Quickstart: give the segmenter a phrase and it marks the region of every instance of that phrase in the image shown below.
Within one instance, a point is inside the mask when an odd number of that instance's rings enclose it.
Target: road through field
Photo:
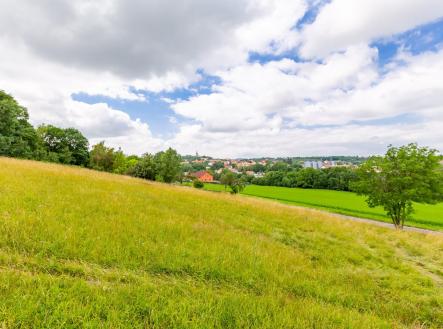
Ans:
[[[269,199],[292,206],[307,209],[314,209],[336,215],[345,218],[374,223],[381,226],[391,227],[392,225],[389,218],[381,207],[369,208],[365,202],[365,198],[350,192],[292,188],[266,186],[248,185],[241,195]],[[408,226],[413,230],[422,232],[435,231],[443,232],[443,203],[436,205],[431,205],[415,204],[414,207],[416,211],[408,221]],[[225,190],[223,186],[218,184],[205,184],[205,190],[221,192]]]
[[[396,229],[393,224],[370,219],[362,218],[334,213],[327,211],[319,210],[311,208],[300,206],[288,205],[286,206],[293,207],[300,209],[308,209],[316,212],[323,213],[327,214],[334,217],[350,220],[358,222],[366,223],[383,227],[391,228],[392,229]],[[428,229],[420,228],[409,226],[404,226],[403,230],[417,232],[426,234],[443,235],[443,232]]]

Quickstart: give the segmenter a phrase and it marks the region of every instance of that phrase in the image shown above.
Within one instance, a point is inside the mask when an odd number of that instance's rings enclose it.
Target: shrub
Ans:
[[[194,180],[193,183],[193,187],[196,188],[200,189],[204,187],[204,183],[198,180]]]

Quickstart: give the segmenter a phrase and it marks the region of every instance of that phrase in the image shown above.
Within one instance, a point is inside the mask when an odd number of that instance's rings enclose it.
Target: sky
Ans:
[[[384,153],[388,145],[401,145],[414,142],[443,151],[443,0],[437,0],[82,0],[0,0],[0,89],[11,94],[28,109],[32,125],[51,124],[79,129],[93,144],[102,141],[129,154],[153,153],[171,146],[183,154],[204,154],[216,157],[273,157],[335,155],[364,155]]]

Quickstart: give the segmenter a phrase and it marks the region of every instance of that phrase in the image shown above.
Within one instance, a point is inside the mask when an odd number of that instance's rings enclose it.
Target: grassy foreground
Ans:
[[[248,185],[242,193],[242,194],[275,200],[284,203],[305,206],[320,209],[324,209],[332,212],[359,217],[373,219],[391,223],[391,219],[387,217],[385,212],[382,207],[370,208],[365,201],[365,197],[356,195],[355,193],[350,192],[327,190],[292,188],[268,186]],[[443,231],[443,202],[436,205],[415,204],[414,206],[416,211],[405,225]],[[212,191],[225,191],[224,186],[219,184],[205,184],[205,189]]]
[[[0,158],[0,326],[11,327],[201,328],[443,328],[443,236],[399,231],[337,219],[312,210],[300,210],[269,201],[148,182],[132,178],[49,164]]]

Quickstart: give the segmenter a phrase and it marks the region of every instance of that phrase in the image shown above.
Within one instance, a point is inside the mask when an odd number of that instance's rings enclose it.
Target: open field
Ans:
[[[11,327],[206,328],[443,328],[443,237],[396,231],[370,225],[342,220],[311,210],[301,210],[271,201],[214,193],[81,169],[35,162],[0,158],[0,326]]]
[[[388,222],[392,221],[386,216],[384,211],[381,207],[373,208],[368,207],[365,201],[365,197],[356,195],[355,193],[339,191],[310,189],[291,188],[268,186],[248,185],[241,194],[276,200],[284,203],[298,205],[327,210],[332,212],[364,218],[373,219]],[[437,230],[443,230],[443,203],[434,205],[415,204],[416,211],[406,225]],[[205,184],[205,189],[212,191],[225,191],[224,186],[219,184]]]

